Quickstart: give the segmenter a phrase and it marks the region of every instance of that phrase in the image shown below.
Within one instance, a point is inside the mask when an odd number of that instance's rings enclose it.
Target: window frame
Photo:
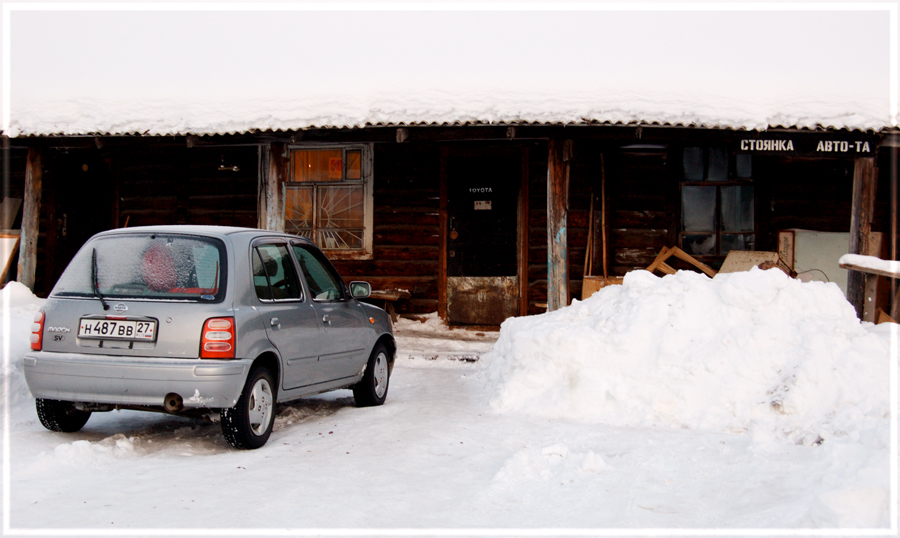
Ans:
[[[678,246],[699,259],[708,261],[724,259],[727,253],[722,254],[722,237],[730,235],[752,235],[755,249],[760,232],[757,205],[758,196],[755,179],[756,173],[752,154],[740,153],[726,145],[718,144],[698,144],[680,146],[679,197]],[[730,187],[753,187],[753,231],[736,231],[724,229],[722,216],[723,200],[722,189]],[[703,187],[715,190],[715,199],[713,221],[713,230],[696,230],[688,231],[684,229],[684,187]],[[703,179],[698,180],[685,180],[684,160],[685,152],[690,148],[698,148],[702,150]],[[691,254],[684,246],[684,237],[694,235],[715,236],[715,254]],[[724,149],[727,155],[727,169],[725,179],[709,179],[711,149]],[[751,167],[749,177],[738,177],[738,156],[745,156],[751,159]]]
[[[307,292],[305,284],[299,268],[295,259],[289,242],[282,239],[271,239],[261,238],[252,242],[250,248],[250,273],[254,297],[262,304],[269,304],[289,302],[297,302],[301,303],[306,302]],[[263,266],[264,271],[271,298],[266,299],[259,296],[258,292],[255,285],[255,273],[253,267],[254,261],[258,255],[260,246],[280,246],[285,247],[288,259],[293,268],[299,293],[299,297],[275,298],[275,295],[271,280],[271,276],[265,268],[264,262],[259,258],[260,262]]]
[[[288,170],[287,177],[282,187],[282,199],[281,224],[284,231],[291,233],[285,228],[288,196],[288,190],[303,187],[311,187],[313,204],[317,204],[319,187],[337,187],[346,185],[353,186],[357,185],[362,186],[363,208],[363,230],[362,247],[353,249],[327,248],[317,243],[318,233],[314,215],[313,220],[313,243],[331,259],[340,260],[373,260],[374,212],[373,157],[373,143],[308,143],[306,144],[292,144],[287,147],[288,159]],[[315,151],[318,150],[342,150],[342,174],[346,177],[347,151],[360,151],[360,179],[298,182],[293,181],[295,176],[293,151]]]

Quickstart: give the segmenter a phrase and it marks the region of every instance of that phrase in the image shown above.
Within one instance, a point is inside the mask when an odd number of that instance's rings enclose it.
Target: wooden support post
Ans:
[[[853,186],[851,222],[849,248],[849,253],[869,255],[869,238],[874,212],[874,208],[877,180],[877,172],[874,159],[868,157],[855,159]],[[856,271],[848,271],[847,300],[856,308],[858,317],[863,319],[866,283],[866,274]]]
[[[550,139],[548,146],[549,153],[548,158],[547,228],[548,234],[548,282],[547,286],[548,304],[548,311],[553,311],[568,305],[568,268],[567,235],[568,185],[569,165],[572,142]]]
[[[276,231],[283,231],[284,227],[283,210],[284,212],[283,187],[289,169],[286,144],[274,143],[268,146],[260,146],[259,153],[258,194],[258,228]]]
[[[29,148],[27,153],[22,224],[19,252],[19,262],[17,268],[17,280],[33,291],[35,283],[37,248],[42,190],[42,158],[40,152],[34,148]]]
[[[890,260],[898,260],[897,244],[898,240],[898,152],[898,148],[892,147],[890,150],[890,217],[891,221],[890,248]],[[890,297],[892,298],[890,306],[890,315],[892,319],[896,319],[900,318],[900,300],[897,299],[900,290],[897,279],[891,279],[891,288]]]

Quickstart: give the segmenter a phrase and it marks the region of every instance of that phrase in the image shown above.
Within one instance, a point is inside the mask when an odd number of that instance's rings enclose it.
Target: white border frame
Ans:
[[[809,11],[883,11],[889,14],[891,27],[890,44],[890,116],[892,127],[898,127],[898,104],[900,100],[898,18],[899,2],[745,2],[723,3],[685,2],[612,2],[540,2],[531,3],[507,2],[451,2],[417,3],[394,2],[228,3],[163,2],[109,3],[13,2],[2,5],[2,65],[3,83],[2,92],[3,132],[8,132],[11,119],[11,52],[10,48],[11,14],[16,11],[313,11],[659,11]],[[392,529],[122,529],[20,529],[10,527],[10,454],[9,377],[4,377],[3,445],[2,456],[3,536],[295,536],[299,534],[309,536],[890,536],[898,534],[898,433],[897,429],[898,379],[898,327],[892,327],[890,375],[891,397],[891,463],[890,528],[878,529],[592,529],[566,528],[506,529],[477,528],[441,529],[396,528]],[[5,315],[2,323],[3,337],[2,351],[4,368],[10,368],[9,317]],[[9,312],[8,296],[4,296],[3,307],[5,313]]]

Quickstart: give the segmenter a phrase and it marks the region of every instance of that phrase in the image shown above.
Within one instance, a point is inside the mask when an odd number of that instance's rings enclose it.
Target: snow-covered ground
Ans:
[[[3,289],[4,347],[9,353],[2,372],[8,455],[4,476],[4,531],[11,534],[196,534],[219,535],[304,534],[488,534],[525,535],[589,534],[706,533],[776,532],[891,533],[897,507],[891,500],[891,378],[895,371],[897,324],[860,325],[835,284],[792,281],[776,269],[708,277],[686,272],[660,279],[645,272],[631,273],[623,285],[606,288],[590,299],[553,313],[506,321],[500,333],[449,330],[432,315],[419,320],[402,319],[395,328],[400,348],[385,406],[355,409],[350,391],[340,391],[279,407],[274,432],[264,449],[238,452],[226,444],[216,423],[138,412],[95,413],[82,431],[74,434],[51,433],[39,425],[21,369],[32,315],[42,302],[16,283]]]

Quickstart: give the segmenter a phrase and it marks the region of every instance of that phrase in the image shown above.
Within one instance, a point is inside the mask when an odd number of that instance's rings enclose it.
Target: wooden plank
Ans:
[[[874,158],[857,158],[854,164],[853,190],[849,250],[849,254],[869,254],[869,235],[871,231],[877,183],[877,173]],[[859,318],[863,319],[864,314],[865,292],[866,280],[864,274],[858,271],[852,270],[848,273],[847,290],[847,299],[855,307]]]
[[[0,260],[5,260],[4,266],[0,275],[0,287],[5,283],[14,258],[19,246],[20,240],[20,234],[18,230],[13,231],[5,231],[0,234]]]
[[[871,268],[851,263],[841,263],[840,267],[848,270],[888,277],[891,278],[900,278],[900,271],[883,270],[878,268]]]
[[[524,148],[521,153],[521,181],[518,204],[517,239],[518,243],[517,268],[519,303],[519,315],[523,316],[528,314],[528,275],[529,253],[529,172],[529,154],[528,149]]]
[[[447,286],[448,282],[447,255],[447,246],[449,230],[448,223],[448,211],[447,204],[448,188],[447,184],[448,148],[442,148],[440,155],[440,164],[439,168],[440,178],[439,207],[439,237],[438,282],[438,314],[442,319],[447,320],[447,307],[448,303]]]
[[[568,163],[565,146],[571,142],[552,139],[548,142],[547,199],[548,284],[548,311],[554,311],[568,305],[568,262],[567,239]]]
[[[370,298],[388,301],[394,301],[410,299],[412,294],[409,291],[392,289],[393,290],[372,290]]]
[[[667,274],[674,274],[676,270],[664,262],[669,258],[673,256],[694,266],[711,278],[716,275],[716,271],[701,262],[678,247],[663,247],[656,259],[645,269],[651,272],[655,270],[659,270]]]
[[[677,271],[673,268],[664,262],[661,262],[656,269],[668,275],[672,275],[676,273]]]
[[[19,261],[17,272],[17,280],[34,291],[36,267],[37,249],[42,190],[42,155],[36,148],[29,148],[26,164],[25,187]]]
[[[12,229],[20,207],[22,203],[22,199],[9,197],[4,199],[0,205],[0,228],[5,230]]]
[[[663,247],[657,256],[654,260],[646,269],[647,271],[652,272],[658,268],[669,256],[669,247]]]
[[[682,260],[695,266],[711,278],[715,277],[716,271],[685,252],[681,249],[677,247],[673,247],[669,250],[674,256]]]

